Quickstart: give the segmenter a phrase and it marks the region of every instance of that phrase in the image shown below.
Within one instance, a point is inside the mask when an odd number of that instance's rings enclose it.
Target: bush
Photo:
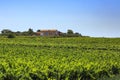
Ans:
[[[13,34],[8,34],[8,36],[6,37],[11,38],[15,38],[15,35]]]

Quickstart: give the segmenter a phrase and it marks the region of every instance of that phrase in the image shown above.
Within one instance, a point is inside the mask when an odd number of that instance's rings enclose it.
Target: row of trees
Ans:
[[[4,29],[1,31],[1,35],[6,36],[10,35],[8,34],[13,34],[17,36],[31,36],[35,34],[36,33],[32,30],[34,29],[29,28],[31,29],[28,29],[28,31],[20,32],[21,31],[13,32],[13,31],[8,29]]]
[[[8,29],[4,29],[2,30],[0,35],[5,36],[13,35],[16,36],[35,36],[36,34],[37,33],[32,30],[34,29],[29,28],[28,31],[20,32],[21,31],[14,32]],[[69,30],[71,29],[67,30],[67,33],[63,33],[61,32],[62,33],[58,36],[65,37],[76,37],[83,36],[79,33],[74,33],[73,30]],[[37,32],[40,32],[40,30],[37,30]]]
[[[78,32],[74,33],[73,30],[68,29],[67,32],[68,33],[63,33],[59,36],[66,37],[80,37],[83,36],[79,33]]]

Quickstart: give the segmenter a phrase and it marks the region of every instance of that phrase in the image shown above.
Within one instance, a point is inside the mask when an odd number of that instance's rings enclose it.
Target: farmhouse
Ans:
[[[59,36],[61,32],[57,30],[41,30],[38,32],[36,32],[36,35],[39,36]]]

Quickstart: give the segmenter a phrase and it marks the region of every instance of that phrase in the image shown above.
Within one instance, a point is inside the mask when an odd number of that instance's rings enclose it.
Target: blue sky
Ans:
[[[0,0],[0,31],[4,29],[9,29],[13,31],[26,31],[30,28],[31,28],[35,31],[38,29],[57,29],[63,32],[65,32],[69,29],[71,29],[75,32],[78,32],[82,34],[82,35],[86,35],[96,37],[120,37],[120,0]]]

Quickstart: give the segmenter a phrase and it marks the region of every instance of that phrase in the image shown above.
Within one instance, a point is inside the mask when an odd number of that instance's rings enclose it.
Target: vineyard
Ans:
[[[0,80],[97,80],[101,78],[106,76],[111,78],[120,73],[120,38],[85,38],[79,37],[75,38],[61,38],[31,37],[19,37],[11,39],[6,38],[1,36],[0,41]]]

